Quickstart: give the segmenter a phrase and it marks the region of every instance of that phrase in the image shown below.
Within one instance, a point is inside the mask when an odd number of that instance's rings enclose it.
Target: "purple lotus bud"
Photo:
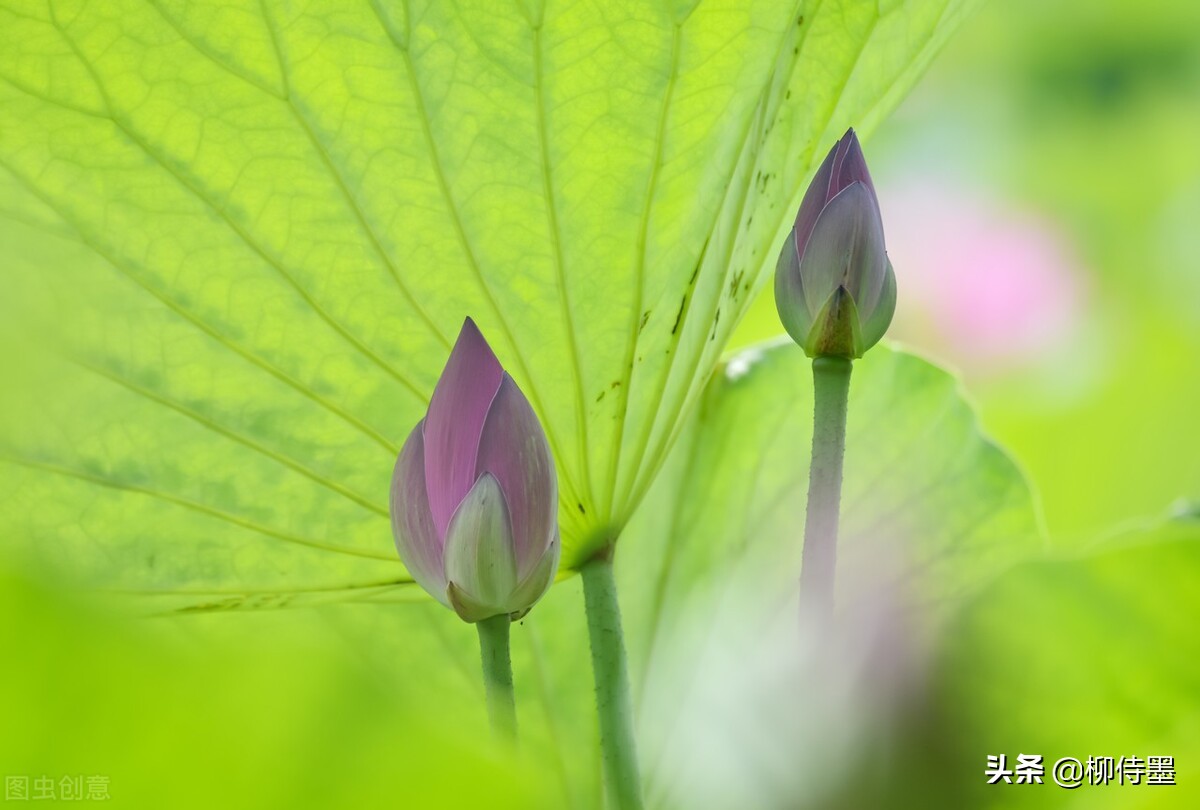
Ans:
[[[803,199],[792,230],[780,256],[775,275],[776,307],[785,329],[810,357],[835,356],[857,358],[881,339],[892,319],[896,301],[895,276],[885,251],[882,222],[878,202],[857,137],[851,128],[833,147],[815,175]]]
[[[475,622],[502,614],[520,619],[548,589],[556,573],[561,546],[557,524],[557,478],[546,436],[528,401],[499,362],[472,320],[467,318],[433,393],[426,416],[412,431],[398,457],[391,485],[390,504],[393,532],[400,557],[417,583],[466,621]]]

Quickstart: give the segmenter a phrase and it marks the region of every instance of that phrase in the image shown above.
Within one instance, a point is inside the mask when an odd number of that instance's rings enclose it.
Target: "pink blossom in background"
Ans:
[[[948,183],[924,179],[896,185],[890,195],[881,188],[881,208],[888,232],[888,252],[899,279],[897,326],[893,335],[954,359],[970,371],[992,371],[1034,365],[1070,340],[1080,327],[1086,289],[1085,274],[1066,239],[1050,220],[991,201]]]

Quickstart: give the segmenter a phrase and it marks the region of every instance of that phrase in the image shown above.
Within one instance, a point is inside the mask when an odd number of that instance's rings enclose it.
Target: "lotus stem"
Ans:
[[[643,805],[635,739],[633,729],[632,701],[621,619],[618,605],[611,546],[581,567],[591,651],[604,771],[609,806],[617,810],[641,810]]]
[[[814,424],[807,508],[800,578],[800,607],[802,620],[818,630],[827,627],[833,614],[838,532],[846,427],[847,407],[852,361],[843,357],[822,356],[813,359],[814,395]]]
[[[488,710],[492,728],[498,738],[515,743],[517,732],[513,678],[510,651],[510,618],[506,613],[476,622],[479,639]]]

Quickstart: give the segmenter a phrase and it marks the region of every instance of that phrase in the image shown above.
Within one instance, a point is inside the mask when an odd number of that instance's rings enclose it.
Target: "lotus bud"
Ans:
[[[803,199],[792,230],[778,260],[775,279],[776,307],[785,329],[810,357],[829,356],[857,358],[881,339],[891,321],[896,303],[895,276],[885,251],[882,222],[878,202],[857,137],[851,128],[835,145],[817,171]]]
[[[408,437],[396,462],[390,490],[390,510],[394,537],[401,560],[419,585],[469,623],[504,614],[515,620],[523,616],[548,589],[556,573],[561,547],[557,524],[557,478],[546,436],[534,411],[511,377],[506,373],[473,321],[467,318],[434,391],[427,412]]]

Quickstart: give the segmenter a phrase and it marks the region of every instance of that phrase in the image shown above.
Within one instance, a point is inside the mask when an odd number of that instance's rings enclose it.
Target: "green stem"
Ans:
[[[605,776],[610,805],[618,810],[641,810],[642,804],[640,781],[632,718],[632,704],[625,649],[610,546],[581,567],[587,617]]]
[[[852,365],[848,358],[823,356],[813,359],[814,395],[814,424],[807,509],[800,581],[801,615],[816,628],[827,627],[833,611],[837,540],[845,442],[847,404]]]
[[[476,623],[480,644],[483,671],[489,715],[493,730],[498,737],[516,742],[516,716],[509,642],[511,621],[509,615],[501,614]]]

